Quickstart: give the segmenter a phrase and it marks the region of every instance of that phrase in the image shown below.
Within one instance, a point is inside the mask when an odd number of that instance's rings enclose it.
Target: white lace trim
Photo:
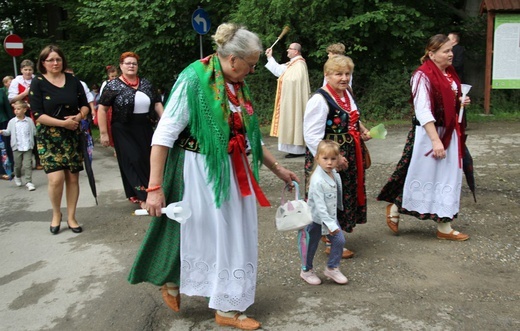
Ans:
[[[253,263],[248,263],[245,268],[240,268],[231,270],[227,269],[216,270],[215,266],[210,266],[207,262],[183,259],[182,262],[182,271],[181,276],[182,292],[188,295],[201,295],[210,297],[209,307],[225,311],[235,310],[236,311],[243,311],[254,302],[256,286],[256,271]]]

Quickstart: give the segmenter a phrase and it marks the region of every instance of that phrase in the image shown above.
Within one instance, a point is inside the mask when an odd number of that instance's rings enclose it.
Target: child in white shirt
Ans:
[[[29,191],[33,191],[36,189],[32,181],[32,150],[34,146],[34,138],[36,134],[36,129],[33,121],[25,116],[28,106],[26,102],[20,100],[13,103],[15,117],[10,120],[5,130],[0,130],[0,134],[7,136],[11,136],[11,146],[13,151],[15,176],[14,181],[17,186],[21,186],[22,167],[23,167],[26,181],[26,186]]]

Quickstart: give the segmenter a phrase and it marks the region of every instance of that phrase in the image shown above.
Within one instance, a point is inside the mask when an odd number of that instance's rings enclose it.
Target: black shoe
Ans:
[[[58,234],[60,230],[60,225],[56,226],[50,226],[50,232],[54,235]]]
[[[305,156],[305,154],[294,154],[290,153],[286,155],[285,158],[295,158]]]
[[[57,226],[52,226],[52,222],[51,220],[50,232],[55,235],[59,233],[60,229],[60,227],[62,219],[62,214],[60,214],[60,224]]]
[[[71,227],[69,223],[68,224],[68,220],[67,223],[68,227],[72,232],[76,233],[80,233],[82,232],[82,228],[81,226],[75,227]]]

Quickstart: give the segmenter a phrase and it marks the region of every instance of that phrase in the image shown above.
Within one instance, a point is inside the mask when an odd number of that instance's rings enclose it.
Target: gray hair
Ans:
[[[243,58],[255,54],[261,53],[263,50],[261,41],[257,35],[241,26],[231,23],[222,23],[217,29],[216,33],[212,37],[217,47],[217,53],[221,56],[226,57],[230,55],[234,55]]]

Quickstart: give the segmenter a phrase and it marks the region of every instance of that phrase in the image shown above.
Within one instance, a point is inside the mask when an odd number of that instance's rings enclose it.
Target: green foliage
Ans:
[[[191,27],[191,15],[199,4],[210,14],[212,25],[210,32],[202,37],[204,56],[213,52],[211,37],[220,23],[230,21],[242,24],[258,34],[266,47],[271,46],[286,24],[292,29],[274,48],[274,56],[281,63],[287,61],[285,50],[289,42],[299,42],[303,47],[303,54],[307,61],[312,91],[321,86],[323,76],[322,69],[326,58],[325,49],[330,43],[343,42],[355,63],[354,82],[353,86],[357,101],[365,119],[381,118],[385,120],[407,118],[410,112],[408,102],[410,73],[417,67],[428,37],[453,30],[462,32],[467,57],[478,64],[483,62],[485,39],[485,18],[470,18],[462,9],[467,3],[480,0],[395,0],[391,1],[371,0],[242,0],[231,2],[204,0],[26,0],[22,1],[0,0],[0,15],[4,20],[0,27],[4,35],[12,30],[24,39],[25,53],[17,62],[25,58],[35,60],[43,46],[56,42],[64,51],[77,76],[89,84],[101,82],[105,77],[105,65],[117,65],[120,53],[134,50],[140,57],[139,73],[153,82],[155,86],[171,87],[176,77],[185,66],[199,58],[199,36]],[[255,108],[263,123],[270,123],[277,79],[262,66],[266,59],[262,55],[256,73],[247,78],[255,103]],[[0,51],[0,70],[4,75],[12,72],[12,59]],[[493,92],[493,109],[509,108],[501,105],[503,99],[516,98],[505,93],[507,97],[496,96]]]
[[[85,69],[88,75],[96,74],[100,78],[104,76],[104,67],[109,64],[117,65],[120,54],[126,51],[136,52],[140,57],[140,75],[151,79],[157,87],[162,86],[170,88],[175,78],[185,66],[199,57],[199,37],[191,26],[191,14],[197,7],[198,1],[175,0],[138,2],[131,0],[79,0],[80,6],[76,11],[77,22],[84,25],[88,31],[92,31],[96,38],[87,43],[79,46],[83,56],[92,60]],[[203,37],[204,42],[203,46],[206,55],[212,52],[211,42],[208,35]],[[212,13],[213,7],[208,4],[207,11],[218,17],[219,13]]]
[[[232,20],[246,24],[253,31],[257,32],[268,47],[274,41],[286,24],[292,28],[283,41],[275,47],[274,52],[282,52],[284,45],[294,41],[302,44],[310,69],[321,68],[326,58],[325,49],[330,43],[341,42],[345,44],[349,55],[357,61],[361,60],[368,65],[397,60],[402,63],[408,63],[411,56],[419,57],[406,51],[411,46],[415,48],[424,46],[425,41],[435,30],[434,25],[449,24],[449,16],[442,20],[438,16],[430,17],[420,10],[425,11],[423,5],[412,2],[408,5],[399,5],[398,1],[384,2],[373,0],[344,1],[326,0],[321,1],[299,0],[282,0],[260,1],[243,0],[231,16]],[[288,7],[296,10],[287,11]]]
[[[362,118],[366,120],[385,119],[385,120],[400,119],[409,119],[412,113],[412,109],[409,103],[410,95],[410,78],[414,68],[401,67],[389,70],[388,69],[382,77],[378,72],[373,72],[369,77],[363,95],[356,101],[362,112]],[[354,77],[353,83],[357,85],[357,77]]]
[[[23,39],[24,47],[24,52],[23,56],[16,58],[17,67],[19,72],[19,63],[26,58],[35,61],[43,45],[49,43],[47,26],[45,13],[46,13],[45,7],[48,1],[37,1],[29,0],[29,4],[25,1],[11,1],[0,1],[0,36],[4,37],[11,33],[17,34]],[[2,76],[9,75],[14,75],[12,57],[2,50],[0,53],[0,68]]]
[[[409,97],[409,80],[412,72],[418,64],[428,37],[437,33],[439,26],[451,27],[454,18],[452,5],[460,1],[445,1],[441,4],[437,1],[394,1],[362,0],[346,1],[324,0],[320,1],[300,0],[273,0],[269,1],[251,0],[243,0],[231,17],[233,21],[246,24],[252,31],[258,32],[266,48],[274,42],[284,26],[289,25],[291,29],[285,38],[274,47],[273,56],[281,63],[288,60],[285,56],[285,46],[291,42],[299,42],[303,47],[303,54],[307,61],[312,90],[320,88],[323,78],[323,65],[326,60],[325,48],[332,43],[341,42],[346,45],[346,53],[355,61],[354,82],[353,87],[359,107],[363,110],[364,117],[372,118],[397,119],[408,117],[410,113],[410,107],[407,102]],[[255,79],[255,84],[261,85],[263,90],[276,85],[269,75],[258,75]],[[260,101],[262,106],[274,103],[274,92],[268,99],[263,96]],[[267,78],[271,83],[263,81]],[[287,7],[295,10],[288,11]]]
[[[485,63],[486,39],[486,26],[487,24],[485,16],[481,16],[477,17],[467,17],[460,25],[453,28],[454,31],[460,32],[463,37],[462,43],[464,44],[466,52],[465,51],[466,60],[471,60],[476,62]]]
[[[516,121],[520,121],[520,112],[510,113],[502,113],[502,112],[495,114],[490,114],[488,115],[481,112],[477,113],[473,113],[467,117],[468,123],[481,123],[509,121],[509,122]]]
[[[202,37],[204,56],[213,53],[211,36],[220,22],[227,20],[227,14],[235,9],[233,4],[223,4],[212,1],[178,0],[148,0],[144,1],[124,0],[60,0],[51,2],[50,0],[27,0],[10,3],[7,11],[0,0],[0,14],[6,13],[14,17],[14,23],[24,20],[14,32],[19,34],[24,39],[25,51],[24,58],[35,60],[43,47],[51,43],[56,43],[63,49],[71,66],[75,69],[76,75],[90,84],[101,82],[105,77],[105,66],[110,65],[118,65],[120,54],[126,51],[135,51],[140,57],[139,74],[148,78],[157,86],[171,87],[176,77],[184,67],[200,57],[199,35],[193,29],[191,23],[191,15],[200,3],[212,18],[212,27],[208,34]],[[49,35],[51,22],[46,21],[49,14],[53,16],[63,16],[64,20],[52,23],[59,26],[58,31],[64,31],[63,39],[56,39],[56,35]],[[0,69],[6,72],[13,72],[9,67],[13,60],[4,53],[0,57],[1,62]],[[35,26],[43,27],[34,32],[28,32]],[[54,8],[50,8],[47,4],[53,4]],[[39,10],[28,10],[33,7]],[[27,16],[20,16],[17,12]]]
[[[491,90],[491,103],[490,107],[493,114],[507,113],[514,114],[514,113],[519,114],[520,112],[520,90]]]
[[[261,124],[267,124],[271,122],[274,106],[274,98],[276,90],[276,77],[271,74],[264,66],[258,66],[254,74],[247,76],[247,82],[251,92],[254,108]]]

